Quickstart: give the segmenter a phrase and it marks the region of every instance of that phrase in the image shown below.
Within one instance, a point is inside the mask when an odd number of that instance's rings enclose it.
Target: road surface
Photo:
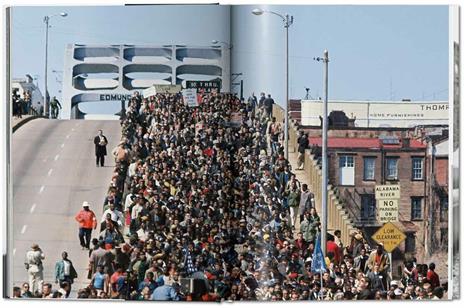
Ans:
[[[79,275],[73,286],[72,298],[77,289],[87,285],[88,250],[81,250],[78,237],[78,224],[73,218],[81,208],[83,201],[88,201],[92,205],[91,209],[96,213],[97,219],[101,219],[103,203],[110,182],[114,167],[114,161],[111,156],[111,151],[117,144],[122,136],[119,121],[59,120],[36,119],[24,125],[13,134],[11,155],[12,163],[12,179],[13,189],[12,196],[13,222],[11,231],[13,238],[10,252],[13,256],[13,271],[12,282],[15,287],[29,280],[24,265],[25,254],[33,243],[39,244],[45,254],[44,267],[44,282],[53,283],[54,289],[58,289],[54,277],[54,268],[56,261],[60,260],[62,251],[67,251],[70,259]],[[101,128],[109,141],[107,148],[110,155],[106,157],[105,168],[96,168],[93,139],[97,132]]]

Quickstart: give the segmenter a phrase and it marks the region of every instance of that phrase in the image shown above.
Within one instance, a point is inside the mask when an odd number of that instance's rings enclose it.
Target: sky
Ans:
[[[448,6],[265,6],[259,5],[263,9],[294,15],[294,23],[289,30],[289,70],[290,98],[302,98],[306,95],[305,87],[309,87],[311,97],[323,96],[323,65],[312,58],[322,55],[324,48],[329,50],[329,99],[396,100],[407,98],[414,100],[448,100]],[[60,98],[61,85],[65,46],[69,43],[96,44],[176,44],[209,45],[213,39],[232,43],[232,73],[242,73],[246,97],[253,91],[271,93],[279,104],[284,100],[284,30],[282,22],[277,16],[269,14],[258,16],[252,15],[251,10],[256,6],[234,6],[230,9],[225,6],[165,6],[152,6],[58,7],[14,7],[12,11],[12,77],[24,77],[25,73],[38,77],[39,85],[43,91],[44,51],[45,31],[43,17],[64,11],[68,13],[67,17],[56,16],[51,19],[49,58],[49,93]],[[105,113],[103,105],[94,109]]]
[[[12,11],[12,77],[22,77],[26,74],[39,75],[39,85],[43,93],[45,46],[45,27],[43,17],[65,12],[69,15],[64,18],[59,16],[53,17],[50,22],[52,26],[49,30],[49,68],[48,87],[52,98],[55,94],[59,100],[61,96],[59,92],[61,86],[55,79],[64,80],[61,73],[52,73],[52,70],[63,71],[65,47],[69,43],[90,44],[120,44],[159,45],[169,44],[210,45],[213,39],[229,42],[230,38],[229,7],[201,5],[152,5],[150,6],[90,6],[74,7],[70,6],[14,7]],[[79,105],[83,112],[89,109],[95,112],[105,112],[105,106],[109,113],[115,113],[120,106],[119,102],[110,106],[97,104]]]
[[[346,100],[399,100],[403,99],[422,100],[448,100],[448,55],[448,6],[340,6],[336,5],[316,6],[305,6],[258,6],[262,9],[282,14],[291,14],[294,18],[294,22],[289,29],[289,98],[304,98],[306,94],[305,88],[309,86],[311,97],[323,97],[323,64],[312,59],[322,55],[326,48],[329,52],[329,99]],[[285,82],[283,77],[285,64],[284,52],[285,38],[283,23],[278,16],[267,14],[256,16],[250,13],[255,6],[240,6],[232,11],[232,37],[234,60],[233,69],[252,80],[251,85],[244,85],[246,93],[259,90],[273,94],[279,102],[283,100]]]

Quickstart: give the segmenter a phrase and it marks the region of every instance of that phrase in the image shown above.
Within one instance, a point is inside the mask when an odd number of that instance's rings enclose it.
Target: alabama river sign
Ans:
[[[390,221],[397,222],[398,220],[399,205],[400,193],[400,185],[375,185],[375,198],[377,202],[377,220],[381,223],[385,223]]]

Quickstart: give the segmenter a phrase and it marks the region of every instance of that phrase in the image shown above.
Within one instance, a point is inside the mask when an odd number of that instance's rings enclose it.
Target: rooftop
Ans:
[[[354,148],[377,149],[398,149],[403,147],[404,139],[400,139],[399,144],[382,144],[382,140],[378,138],[343,138],[333,137],[328,139],[328,148]],[[426,144],[414,139],[409,139],[410,144],[408,148],[417,149],[426,149]],[[309,142],[310,146],[321,146],[322,142],[322,137],[310,137]]]

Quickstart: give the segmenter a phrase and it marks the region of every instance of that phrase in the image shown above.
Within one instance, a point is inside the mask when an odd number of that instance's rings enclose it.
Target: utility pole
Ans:
[[[46,117],[50,117],[51,115],[49,103],[49,100],[47,96],[48,88],[48,79],[47,81],[48,73],[48,39],[49,23],[50,17],[48,16],[44,16],[44,21],[46,29],[45,42],[45,61],[44,88],[44,109],[45,115]]]
[[[283,22],[285,30],[285,109],[284,144],[284,156],[288,161],[288,152],[289,138],[288,134],[289,130],[289,69],[289,27],[293,24],[294,20],[293,16],[287,14],[283,15],[279,13],[272,11],[266,11],[259,8],[251,10],[253,14],[258,16],[265,13],[269,13],[277,16],[281,18]]]
[[[49,16],[44,16],[44,21],[46,29],[45,34],[45,61],[44,88],[44,108],[45,116],[51,118],[51,113],[48,94],[48,78],[47,80],[48,74],[48,42],[49,22],[51,18],[57,16],[65,17],[69,14],[62,12],[61,13]]]
[[[327,192],[328,184],[328,153],[327,149],[328,137],[327,138],[328,132],[328,64],[329,60],[328,51],[325,49],[323,58],[318,57],[314,59],[317,61],[322,61],[324,64],[324,94],[322,130],[322,183],[321,187],[322,201],[321,243],[322,249],[324,256],[326,256],[327,248],[327,235],[328,213],[328,190]]]

